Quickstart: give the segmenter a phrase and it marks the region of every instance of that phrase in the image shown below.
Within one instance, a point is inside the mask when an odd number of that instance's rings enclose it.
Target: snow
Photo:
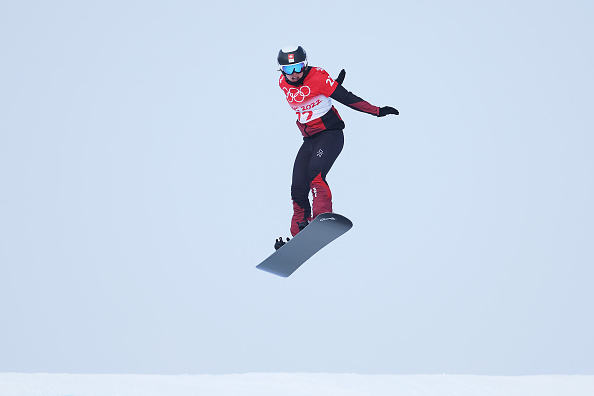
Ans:
[[[436,396],[447,395],[460,396],[594,396],[594,375],[497,376],[441,375],[378,375],[311,373],[256,373],[225,375],[135,375],[113,374],[44,374],[0,373],[0,396],[191,396],[306,396],[310,395],[355,396],[363,395]]]

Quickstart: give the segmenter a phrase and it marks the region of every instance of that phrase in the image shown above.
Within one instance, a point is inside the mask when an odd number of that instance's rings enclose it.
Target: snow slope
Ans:
[[[44,374],[0,373],[0,396],[191,396],[320,396],[366,396],[370,395],[427,396],[453,395],[462,396],[594,396],[594,375],[582,376],[524,376],[514,377],[447,375],[379,375],[280,373],[274,374],[257,373],[230,375],[128,375]]]

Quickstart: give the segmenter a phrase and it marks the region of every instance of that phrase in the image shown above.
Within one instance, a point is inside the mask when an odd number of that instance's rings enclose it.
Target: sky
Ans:
[[[584,1],[439,2],[435,1],[304,2],[283,5],[277,2],[109,1],[60,1],[3,1],[0,5],[0,357],[0,372],[175,374],[220,374],[254,372],[316,372],[374,374],[442,374],[514,375],[594,373],[593,265],[594,211],[592,94],[594,86],[592,51],[594,4]],[[376,118],[335,104],[345,122],[345,147],[329,175],[335,210],[353,220],[353,229],[312,258],[290,278],[282,279],[254,268],[273,251],[274,238],[289,235],[291,170],[301,139],[293,114],[278,86],[277,50],[290,43],[304,46],[311,65],[323,67],[333,76],[346,69],[344,87],[373,104],[398,108],[399,117]]]

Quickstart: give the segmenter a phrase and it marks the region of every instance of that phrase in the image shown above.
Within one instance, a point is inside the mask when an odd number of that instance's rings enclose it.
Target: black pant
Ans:
[[[314,198],[313,207],[314,217],[320,214],[331,210],[331,193],[325,178],[342,150],[344,143],[343,130],[327,130],[303,139],[303,143],[297,154],[293,169],[291,192],[294,209],[294,213],[291,225],[291,232],[294,236],[298,231],[296,223],[311,219],[311,206],[309,200],[309,191],[312,190]]]

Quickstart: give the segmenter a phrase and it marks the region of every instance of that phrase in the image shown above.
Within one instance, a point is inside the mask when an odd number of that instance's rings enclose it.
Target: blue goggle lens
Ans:
[[[300,62],[292,65],[282,65],[281,68],[284,74],[290,75],[294,73],[300,73],[303,69],[305,67],[305,63],[304,62]]]

